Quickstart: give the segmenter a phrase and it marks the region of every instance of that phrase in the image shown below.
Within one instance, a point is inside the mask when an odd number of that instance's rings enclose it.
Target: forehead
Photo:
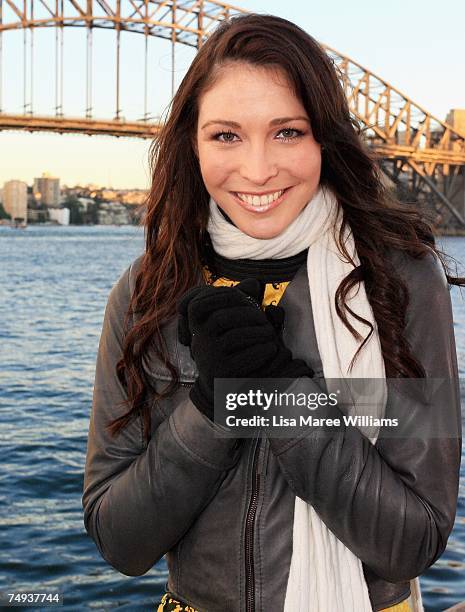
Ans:
[[[270,113],[276,116],[292,112],[305,113],[301,101],[295,96],[292,85],[281,68],[275,67],[264,67],[241,63],[234,63],[220,68],[212,85],[199,99],[199,115],[202,119],[211,114],[224,116],[226,111],[235,115],[250,116],[251,111],[254,115],[264,116]]]

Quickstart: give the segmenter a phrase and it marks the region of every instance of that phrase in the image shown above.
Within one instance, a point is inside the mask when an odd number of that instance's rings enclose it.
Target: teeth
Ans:
[[[282,190],[272,194],[268,194],[263,196],[252,195],[237,193],[236,194],[242,201],[246,202],[250,205],[257,206],[264,206],[270,204],[277,199],[283,194],[284,190]]]

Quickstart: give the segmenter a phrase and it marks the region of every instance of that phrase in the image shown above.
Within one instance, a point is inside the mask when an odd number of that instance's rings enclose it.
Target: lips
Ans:
[[[255,206],[266,206],[267,204],[271,204],[280,197],[283,193],[284,189],[281,189],[273,191],[268,191],[264,193],[256,193],[236,192],[236,194],[242,201]]]
[[[287,196],[287,193],[293,188],[289,187],[284,189],[282,194],[279,198],[272,202],[268,204],[255,206],[243,201],[237,196],[237,192],[231,192],[236,202],[243,208],[248,211],[253,212],[257,214],[262,214],[277,207]],[[275,193],[276,191],[272,192],[267,193]]]

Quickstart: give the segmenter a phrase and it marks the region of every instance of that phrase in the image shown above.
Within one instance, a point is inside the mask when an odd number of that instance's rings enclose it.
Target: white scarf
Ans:
[[[295,255],[308,247],[307,269],[316,337],[328,390],[331,391],[331,379],[357,378],[368,379],[375,378],[384,379],[384,385],[380,383],[377,400],[378,412],[373,416],[383,416],[387,397],[384,365],[376,322],[362,282],[347,298],[348,304],[354,312],[371,322],[374,328],[371,338],[358,355],[352,370],[348,371],[349,363],[370,329],[347,313],[348,320],[361,336],[362,340],[356,340],[337,315],[334,300],[335,292],[342,279],[353,269],[352,265],[342,258],[335,241],[342,219],[342,212],[332,192],[326,188],[319,188],[316,194],[289,226],[279,235],[270,239],[259,239],[248,236],[224,218],[214,200],[210,198],[210,215],[207,227],[215,252],[230,259],[246,258],[250,259],[283,258]],[[285,602],[284,612],[371,612],[372,608],[361,562],[326,526],[311,505],[296,496],[293,529],[293,549]],[[417,577],[410,582],[414,612],[423,612],[419,581]],[[351,231],[346,228],[344,242],[356,265],[359,261]],[[357,414],[356,402],[346,413]],[[373,445],[377,441],[378,430],[374,437],[368,437]]]

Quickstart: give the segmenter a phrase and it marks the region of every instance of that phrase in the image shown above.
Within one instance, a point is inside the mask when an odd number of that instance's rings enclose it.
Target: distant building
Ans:
[[[109,189],[104,189],[100,191],[100,196],[103,200],[110,201],[114,201],[119,197],[119,193],[115,190]]]
[[[50,220],[55,221],[60,225],[69,225],[70,217],[70,210],[67,208],[50,208],[48,212],[49,212],[49,216]]]
[[[95,202],[96,201],[91,198],[81,197],[76,198],[83,209],[83,210],[87,211],[88,207],[94,204]]]
[[[130,219],[129,214],[125,206],[118,202],[110,204],[108,203],[101,203],[97,214],[98,224],[105,225],[123,225],[130,224]]]
[[[50,207],[57,207],[60,203],[60,180],[43,172],[42,177],[34,179],[33,192],[35,200]]]
[[[3,206],[5,211],[10,215],[12,219],[21,219],[26,222],[27,220],[27,185],[25,182],[17,180],[12,180],[4,183],[3,194]]]
[[[130,190],[122,195],[121,200],[124,204],[133,205],[137,206],[143,204],[145,201],[147,196],[147,192],[142,190]]]

